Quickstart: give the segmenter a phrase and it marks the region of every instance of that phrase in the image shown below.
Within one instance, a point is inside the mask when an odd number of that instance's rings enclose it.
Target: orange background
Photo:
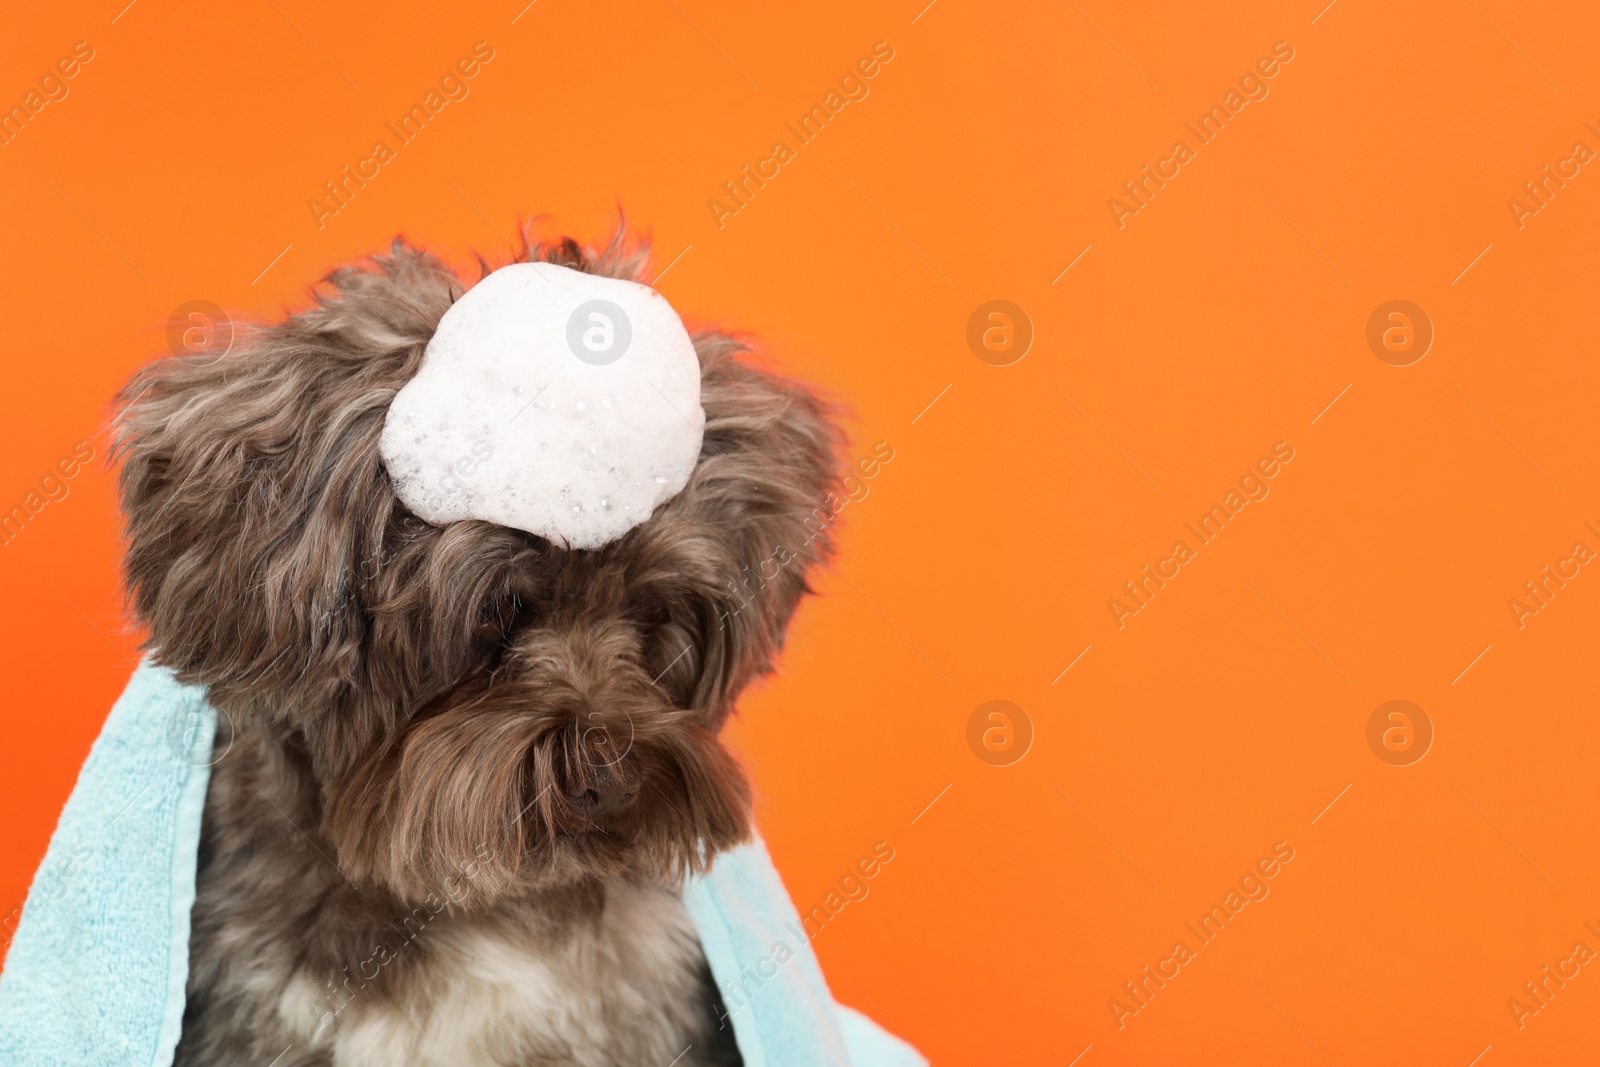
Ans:
[[[904,1034],[939,1064],[1546,1064],[1573,1061],[1600,1041],[1600,967],[1588,966],[1520,1029],[1506,1002],[1600,923],[1594,643],[1600,579],[1588,566],[1520,630],[1506,602],[1600,523],[1594,306],[1600,178],[1589,165],[1519,230],[1506,202],[1600,121],[1599,17],[1584,5],[1310,3],[989,5],[953,0],[783,6],[676,0],[419,5],[109,2],[16,7],[0,40],[0,103],[14,103],[79,39],[96,55],[0,155],[0,291],[8,338],[0,421],[0,505],[9,510],[78,439],[99,440],[107,399],[138,363],[163,352],[165,317],[183,301],[206,298],[246,316],[276,317],[330,267],[383,248],[398,231],[464,265],[472,248],[501,259],[519,216],[542,215],[540,233],[604,237],[619,205],[655,238],[662,290],[689,319],[753,331],[775,362],[851,404],[855,455],[886,439],[896,456],[841,515],[843,557],[798,617],[780,674],[747,696],[733,734],[758,783],[760,822],[798,906],[810,908],[880,839],[896,856],[814,941],[837,996]],[[118,525],[111,476],[96,464],[0,551],[0,673],[7,697],[0,763],[0,912],[19,906],[77,770],[136,653],[118,599]],[[1281,439],[1296,455],[1228,528],[1119,631],[1105,603]],[[480,39],[496,57],[347,207],[318,230],[305,204]],[[1296,850],[1271,887],[1119,1030],[1107,1004],[1280,840]],[[720,229],[706,202],[775,141],[880,39],[896,51],[869,88]],[[1281,39],[1295,58],[1122,229],[1105,205]],[[982,363],[964,341],[972,309],[995,297],[1021,304],[1037,331],[1031,352],[1011,367]],[[1367,316],[1394,297],[1425,308],[1437,336],[1422,362],[1394,368],[1367,348]],[[1420,704],[1437,734],[1421,763],[1387,766],[1366,745],[1367,717],[1390,698]],[[1017,702],[1036,734],[1020,763],[988,766],[967,747],[967,718],[991,698]]]

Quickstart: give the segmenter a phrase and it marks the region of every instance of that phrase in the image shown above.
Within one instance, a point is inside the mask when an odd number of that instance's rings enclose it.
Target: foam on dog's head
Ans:
[[[448,309],[427,347],[421,369],[391,402],[380,441],[381,455],[400,499],[419,517],[438,526],[470,518],[493,522],[578,548],[596,548],[620,537],[685,487],[700,451],[705,417],[700,401],[700,371],[695,349],[680,319],[663,297],[642,284],[592,275],[547,263],[517,263],[492,272]]]

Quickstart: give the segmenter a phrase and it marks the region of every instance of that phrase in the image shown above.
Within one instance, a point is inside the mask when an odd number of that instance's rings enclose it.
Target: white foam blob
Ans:
[[[379,449],[399,497],[417,516],[436,525],[469,519],[487,520],[579,548],[597,548],[623,535],[686,485],[699,454],[704,426],[698,357],[680,319],[663,297],[642,284],[592,275],[546,263],[519,263],[495,270],[444,313],[416,377],[399,391],[389,408]]]

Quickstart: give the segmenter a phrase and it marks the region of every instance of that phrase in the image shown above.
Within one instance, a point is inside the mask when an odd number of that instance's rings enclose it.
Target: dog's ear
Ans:
[[[114,457],[121,460],[120,487],[126,522],[125,577],[131,608],[149,630],[149,648],[185,681],[209,685],[218,700],[270,692],[325,707],[362,682],[375,584],[408,536],[438,537],[397,504],[376,446],[390,399],[415,373],[439,319],[461,292],[461,282],[443,263],[399,242],[369,270],[345,267],[332,273],[315,306],[273,327],[248,332],[222,357],[173,357],[154,362],[137,373],[116,399]]]
[[[841,503],[839,455],[844,440],[831,408],[806,388],[738,359],[745,346],[720,332],[702,331],[693,335],[702,370],[701,402],[707,416],[701,453],[687,487],[632,537],[629,583],[635,609],[652,635],[646,650],[652,672],[680,706],[702,709],[720,726],[743,688],[753,679],[770,671],[789,621],[802,596],[811,592],[807,574],[833,554],[833,518]]]

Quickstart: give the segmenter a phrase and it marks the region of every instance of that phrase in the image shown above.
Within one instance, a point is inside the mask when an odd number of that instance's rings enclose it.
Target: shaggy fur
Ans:
[[[736,1062],[693,927],[676,894],[683,878],[749,834],[749,786],[718,735],[744,685],[769,670],[811,569],[830,554],[828,498],[836,486],[838,434],[825,407],[806,390],[738,359],[743,345],[717,330],[694,333],[707,419],[702,453],[686,489],[616,543],[586,552],[482,521],[429,526],[399,503],[377,451],[387,405],[416,371],[441,315],[468,287],[441,261],[398,240],[387,257],[333,272],[313,308],[250,334],[223,359],[167,358],[141,369],[120,395],[115,440],[127,523],[126,587],[155,659],[208,691],[220,717],[217,761],[204,813],[189,987],[178,1065],[664,1065],[692,1045],[682,1064]],[[645,257],[619,234],[599,252],[565,241],[522,248],[522,255],[602,275],[640,280]]]

